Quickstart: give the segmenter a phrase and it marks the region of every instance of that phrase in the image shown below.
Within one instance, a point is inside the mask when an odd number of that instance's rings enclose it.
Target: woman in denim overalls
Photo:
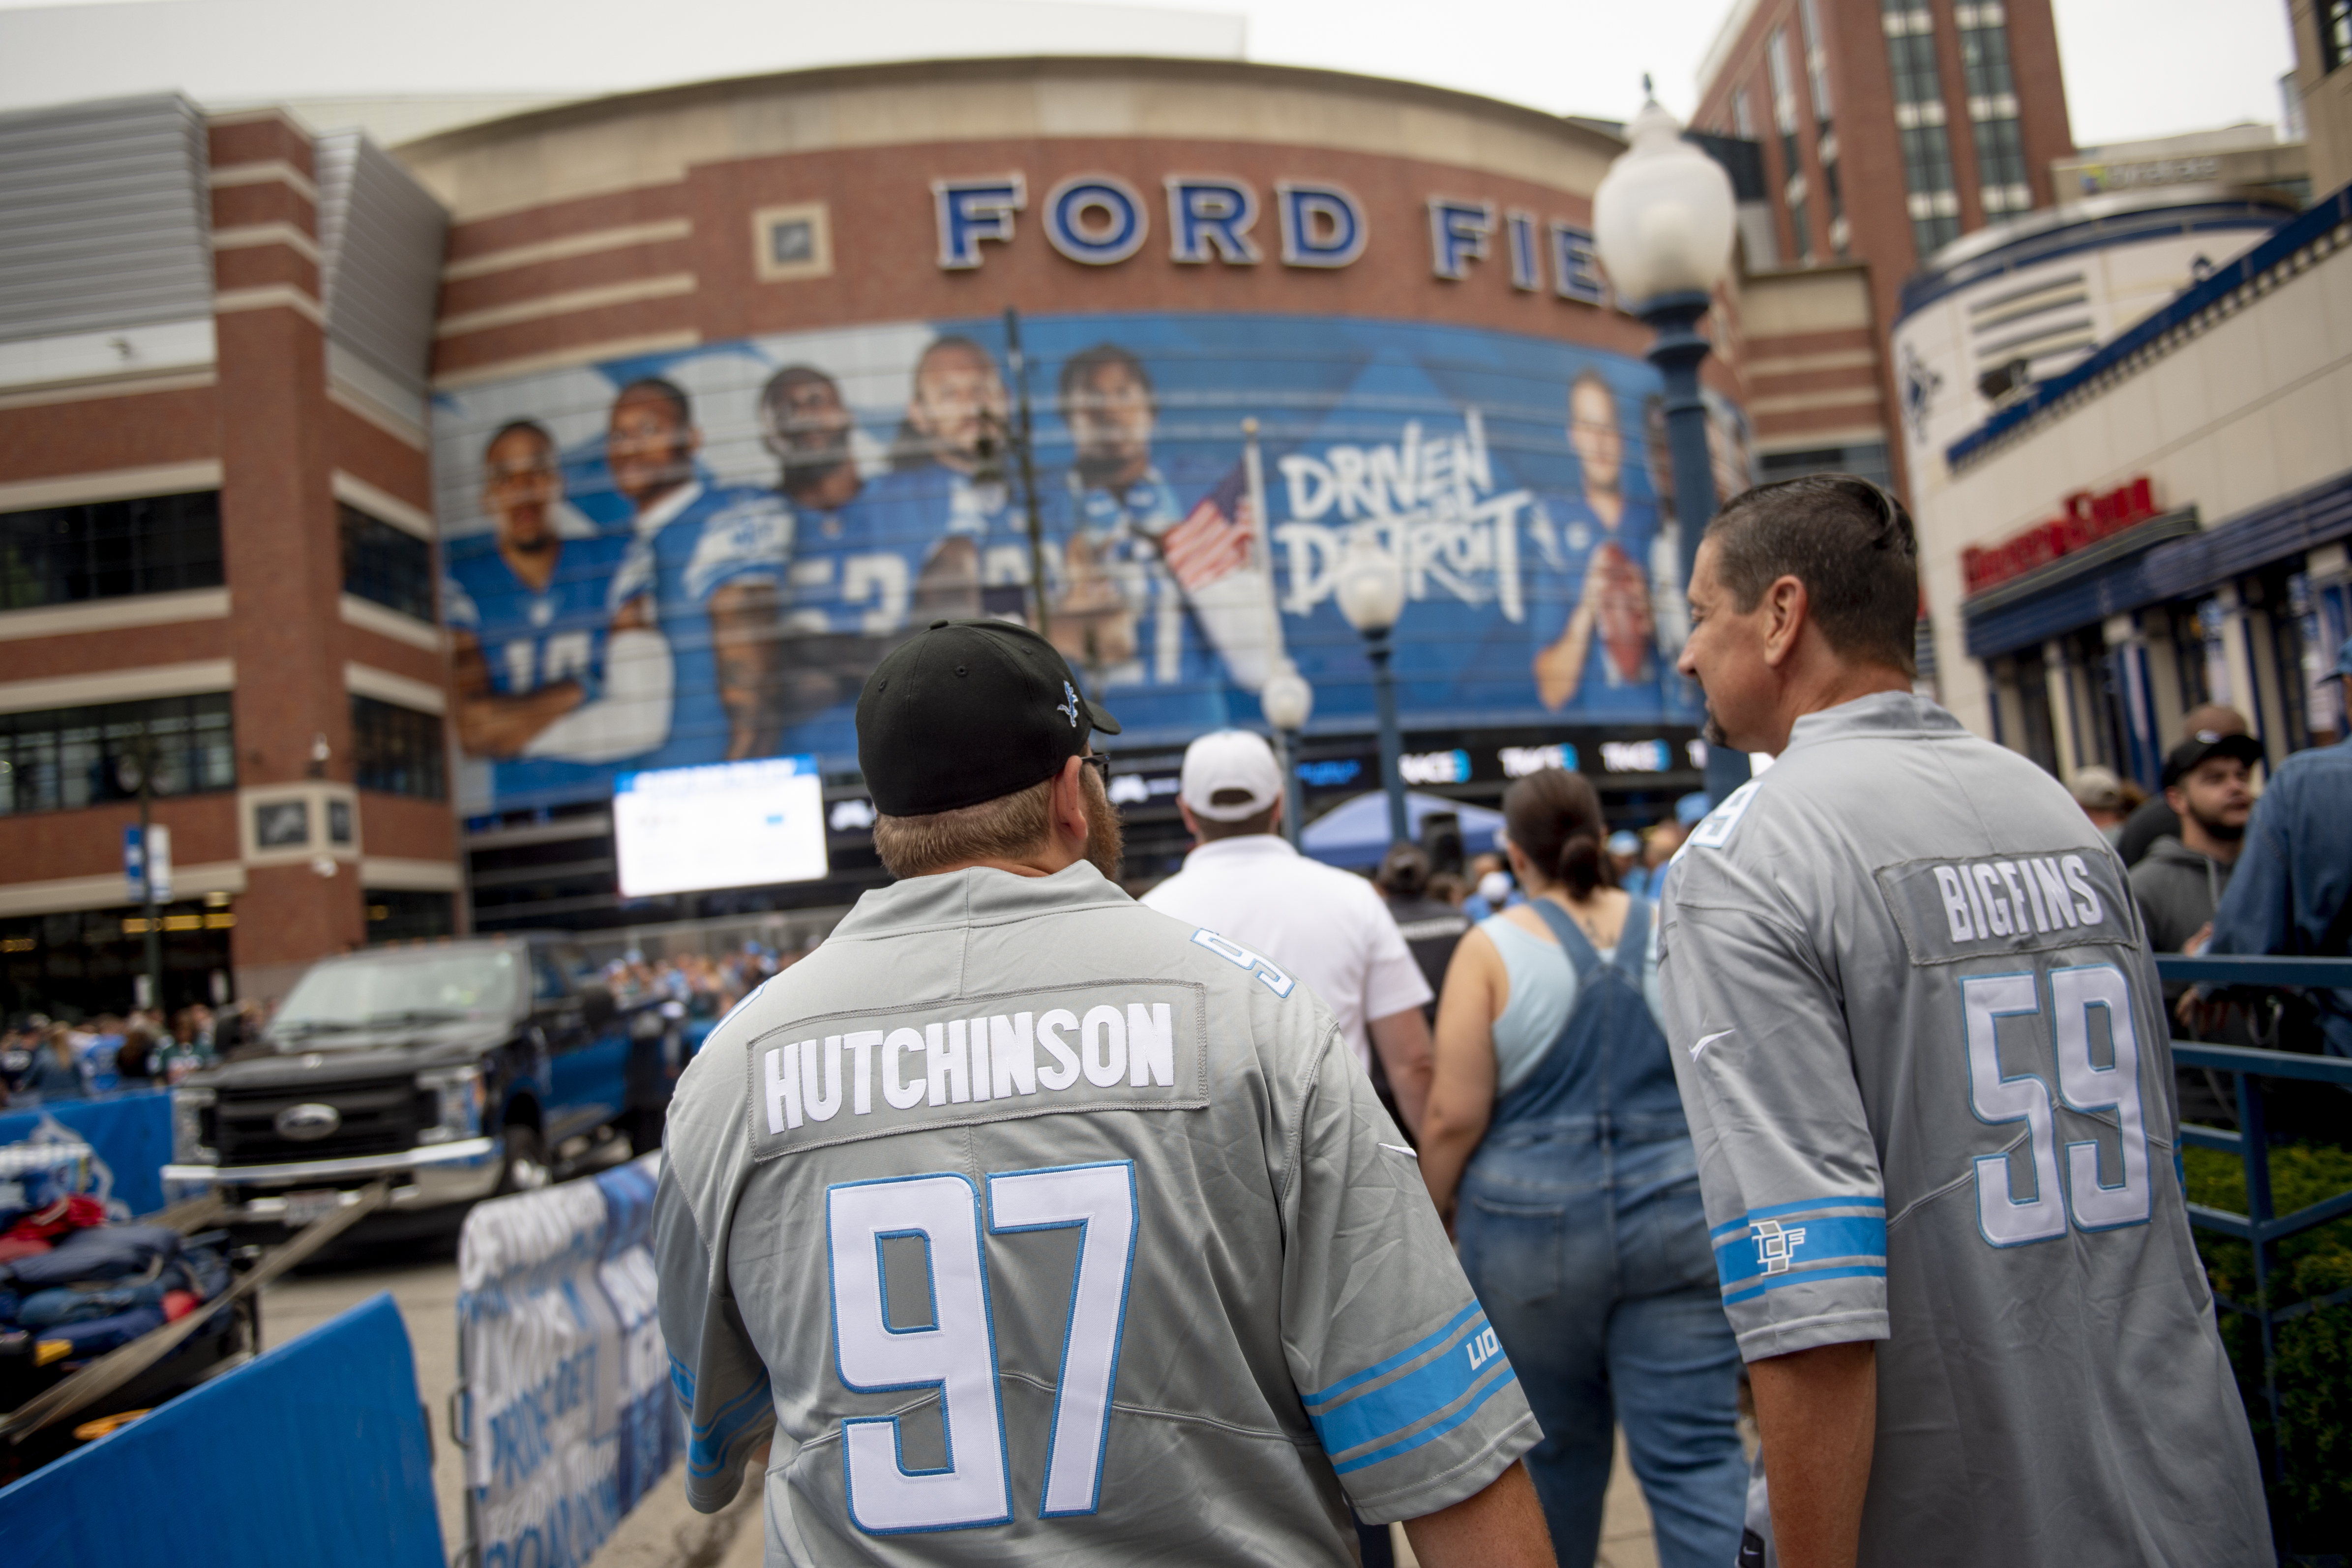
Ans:
[[[1423,1177],[1458,1238],[1461,1260],[1544,1431],[1527,1457],[1563,1568],[1587,1568],[1595,1559],[1618,1423],[1652,1511],[1662,1568],[1728,1568],[1739,1551],[1748,1470],[1736,1422],[1739,1354],[1722,1309],[1691,1144],[1660,1026],[1653,906],[1617,889],[1602,846],[1607,831],[1594,788],[1580,775],[1553,768],[1518,780],[1504,799],[1512,864],[1529,901],[1481,922],[1455,951],[1439,1007],[1435,1076],[1421,1146]]]

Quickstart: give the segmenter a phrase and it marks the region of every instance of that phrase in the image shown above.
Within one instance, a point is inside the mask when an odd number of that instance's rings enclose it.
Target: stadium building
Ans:
[[[850,718],[857,686],[888,645],[943,614],[1039,618],[1127,729],[1117,743],[1135,876],[1160,875],[1183,847],[1171,797],[1182,743],[1218,725],[1263,726],[1256,693],[1286,664],[1317,693],[1300,758],[1311,811],[1376,786],[1370,664],[1333,591],[1349,550],[1377,545],[1407,567],[1395,668],[1414,787],[1491,805],[1510,776],[1556,759],[1592,774],[1617,820],[1651,821],[1698,782],[1697,694],[1671,670],[1681,599],[1649,331],[1611,301],[1590,237],[1591,192],[1622,145],[1611,127],[1411,84],[1224,61],[1058,58],[861,67],[693,85],[546,108],[383,149],[269,110],[214,117],[170,96],[0,116],[0,527],[7,535],[0,924],[14,1005],[122,1006],[142,926],[120,866],[147,744],[155,816],[174,836],[167,998],[274,992],[309,958],[370,939],[555,924],[606,931],[843,904],[877,880]],[[1754,477],[1749,366],[1834,351],[1841,373],[1779,387],[1774,416],[1814,431],[1883,375],[1865,275],[1830,267],[1735,279],[1708,328],[1718,487]],[[1715,142],[1737,175],[1756,150]],[[774,809],[736,821],[746,788]]]

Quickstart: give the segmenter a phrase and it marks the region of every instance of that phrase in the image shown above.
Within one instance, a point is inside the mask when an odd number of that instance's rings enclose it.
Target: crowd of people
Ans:
[[[170,1086],[260,1034],[274,1003],[254,1000],[219,1009],[194,1002],[168,1014],[161,1009],[135,1009],[125,1015],[104,1013],[73,1023],[30,1012],[12,1019],[0,1040],[0,1082],[11,1105],[31,1105]]]

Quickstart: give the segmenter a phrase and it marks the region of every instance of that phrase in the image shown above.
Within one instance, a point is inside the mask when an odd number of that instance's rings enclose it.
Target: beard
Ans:
[[[1100,782],[1092,777],[1090,768],[1084,786],[1088,826],[1086,858],[1108,881],[1116,882],[1123,854],[1123,825],[1117,809],[1111,805]]]
[[[1730,740],[1720,721],[1710,707],[1707,711],[1702,735],[1709,747],[1729,747]]]
[[[2234,842],[2242,841],[2247,824],[2242,821],[2232,822],[2207,815],[2191,805],[2189,814],[2209,836],[2220,842]]]

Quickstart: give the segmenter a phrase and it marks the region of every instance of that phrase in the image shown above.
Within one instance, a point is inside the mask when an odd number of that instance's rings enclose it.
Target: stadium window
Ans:
[[[1762,484],[1814,474],[1828,473],[1852,473],[1884,486],[1893,484],[1886,444],[1870,443],[1860,444],[1761,454],[1759,459]]]
[[[1827,52],[1822,43],[1816,0],[1801,0],[1801,22],[1809,85],[1820,135],[1829,134],[1832,118],[1832,100],[1827,65]]]
[[[2331,73],[2352,59],[2352,0],[2322,0],[2317,17],[2323,75]]]
[[[446,937],[455,934],[454,898],[449,892],[369,889],[362,891],[368,944]]]
[[[134,760],[145,742],[156,753],[152,793],[168,796],[235,789],[236,779],[230,694],[218,693],[0,715],[0,816],[73,809],[137,799],[140,780]]]
[[[446,798],[445,742],[441,717],[354,694],[351,705],[355,784],[361,789],[431,800]]]
[[[429,623],[435,621],[432,547],[428,541],[347,504],[339,504],[344,591]]]
[[[225,582],[217,491],[198,492],[0,513],[0,610],[22,609],[144,594],[220,587]]]

